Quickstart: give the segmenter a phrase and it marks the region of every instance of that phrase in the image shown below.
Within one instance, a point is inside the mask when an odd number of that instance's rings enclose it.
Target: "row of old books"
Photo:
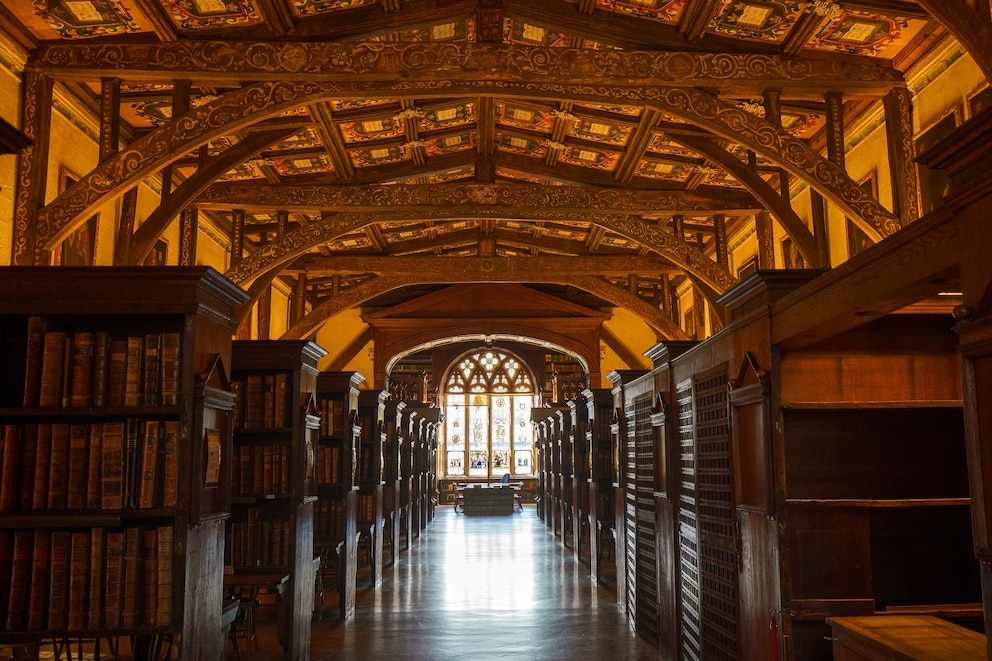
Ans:
[[[341,482],[340,463],[342,451],[340,447],[332,446],[321,446],[317,448],[316,458],[317,462],[316,477],[318,485],[325,486],[340,484]]]
[[[235,569],[269,567],[284,567],[289,565],[295,551],[292,542],[289,520],[273,520],[262,518],[262,511],[257,508],[247,508],[245,521],[229,521],[227,525],[227,544],[225,550],[225,564],[232,565]]]
[[[289,422],[287,417],[290,401],[290,393],[287,389],[289,374],[284,371],[275,373],[249,374],[233,382],[236,395],[234,418],[235,429],[278,429],[285,428]]]
[[[375,520],[375,505],[374,496],[369,494],[359,494],[356,507],[356,521],[361,522],[371,522]]]
[[[30,316],[27,322],[28,326],[23,397],[23,407],[105,407],[178,405],[180,392],[181,338],[179,333],[154,333],[121,337],[102,331],[76,331],[46,330],[47,319],[41,316]]]
[[[242,445],[235,449],[232,461],[232,495],[246,497],[287,496],[291,494],[290,474],[291,448],[284,444],[252,445]]]
[[[345,417],[345,401],[338,399],[318,399],[318,405],[321,419],[320,428],[320,436],[341,436],[343,432]]]
[[[0,511],[48,511],[144,509],[176,506],[178,497],[179,455],[179,423],[175,420],[129,418],[123,421],[83,424],[68,423],[5,424],[0,442]]]
[[[343,540],[345,535],[345,500],[318,500],[314,505],[314,539]]]
[[[171,526],[157,527],[22,530],[0,530],[0,620],[8,631],[59,631],[68,630],[131,629],[146,626],[170,626],[173,618],[172,572],[174,531]]]

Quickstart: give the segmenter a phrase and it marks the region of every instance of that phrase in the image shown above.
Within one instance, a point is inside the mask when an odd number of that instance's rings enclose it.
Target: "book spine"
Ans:
[[[69,437],[68,466],[67,501],[67,508],[72,509],[81,509],[86,506],[87,496],[88,460],[90,430],[87,425],[74,424],[70,426]]]
[[[124,407],[127,376],[127,367],[128,347],[127,340],[111,340],[110,347],[107,402],[110,407]]]
[[[39,405],[39,400],[41,385],[43,358],[45,339],[46,321],[44,317],[32,315],[27,318],[27,338],[25,360],[25,373],[23,397],[22,402],[24,407],[34,407]]]
[[[83,331],[74,334],[72,338],[72,346],[70,399],[69,404],[75,407],[87,407],[92,405],[92,377],[94,361],[95,340],[93,332]]]
[[[105,530],[100,527],[95,527],[90,532],[89,577],[87,619],[87,629],[97,629],[103,626],[105,586]]]
[[[174,530],[172,526],[164,526],[157,529],[157,578],[158,582],[157,591],[157,601],[156,624],[160,626],[171,626],[173,619],[172,615],[173,607],[173,552]]]
[[[159,457],[162,425],[160,420],[145,420],[144,435],[142,441],[142,450],[140,484],[138,508],[147,509],[155,507],[157,499],[157,489],[160,484],[158,477]]]
[[[145,406],[157,406],[161,404],[161,392],[162,378],[160,348],[161,336],[157,334],[147,334],[144,338],[142,374],[142,401]]]
[[[5,623],[7,618],[7,612],[11,579],[12,579],[12,565],[14,534],[11,530],[0,529],[0,623]]]
[[[257,429],[263,427],[264,417],[264,387],[262,375],[254,374],[249,374],[245,379],[245,408],[244,412],[246,429]]]
[[[18,480],[21,456],[21,427],[15,424],[6,423],[4,427],[3,440],[2,465],[0,472],[0,511],[10,511],[16,509],[19,493],[19,485]]]
[[[143,336],[132,336],[127,338],[124,401],[124,406],[140,406],[142,402],[142,395],[143,381],[142,377],[143,351]]]
[[[108,395],[110,368],[110,338],[109,333],[103,331],[94,333],[93,367],[92,372],[92,406],[97,407],[104,407],[108,405]]]
[[[263,378],[263,399],[262,403],[263,409],[263,414],[262,427],[268,429],[275,428],[275,375],[271,374],[266,374]]]
[[[66,628],[68,611],[68,591],[71,545],[71,532],[67,530],[55,530],[51,532],[50,574],[47,629],[52,630],[61,630]]]
[[[71,425],[67,423],[56,423],[51,426],[51,449],[49,459],[49,471],[47,501],[45,507],[50,510],[63,510],[67,507],[69,465],[68,467]]]
[[[176,507],[178,500],[179,476],[179,456],[178,452],[179,438],[179,422],[175,420],[165,420],[163,427],[162,449],[163,477],[163,507]]]
[[[61,372],[62,380],[62,384],[60,388],[61,396],[60,406],[65,407],[69,407],[71,403],[72,371],[73,349],[73,338],[72,334],[65,334],[62,354],[63,356],[63,366]]]
[[[45,333],[44,338],[41,375],[38,405],[44,407],[57,406],[61,405],[64,363],[65,334],[57,331],[50,331]]]
[[[87,620],[90,572],[90,554],[91,548],[90,533],[77,531],[71,533],[68,596],[67,623],[67,629],[77,630],[86,628]]]
[[[141,450],[140,446],[141,422],[138,418],[129,418],[126,423],[126,442],[124,459],[125,463],[124,484],[124,507],[133,508],[137,506],[139,482],[140,478],[140,464]]]
[[[102,452],[103,424],[99,423],[92,423],[89,427],[89,443],[87,459],[85,502],[85,507],[89,509],[99,509],[101,505],[102,485],[101,466],[103,457]]]
[[[26,609],[27,611],[33,552],[33,533],[29,530],[15,530],[11,559],[10,586],[8,598],[6,624],[6,631],[23,631],[27,624]]]
[[[158,596],[158,572],[157,559],[158,555],[157,534],[157,529],[151,528],[141,530],[142,588],[142,621],[145,626],[156,626],[157,622]]]
[[[52,425],[48,423],[39,423],[36,442],[32,504],[31,509],[42,510],[46,508],[48,500],[48,493],[52,444]]]
[[[281,372],[274,375],[274,391],[273,404],[274,408],[273,417],[273,426],[276,428],[283,428],[287,426],[287,412],[289,405],[288,374]]]
[[[123,422],[103,423],[101,478],[101,508],[112,510],[123,508],[124,468],[124,448],[125,426]]]
[[[105,544],[106,561],[104,575],[104,621],[103,626],[107,628],[119,628],[121,624],[124,592],[124,571],[125,535],[123,531],[115,530],[106,532]]]
[[[45,629],[46,622],[48,587],[50,572],[51,530],[34,530],[33,535],[33,551],[32,556],[30,585],[27,608],[27,629],[33,631]]]
[[[132,628],[138,625],[139,605],[138,597],[139,581],[139,565],[141,554],[139,529],[132,527],[125,530],[125,545],[123,574],[124,578],[123,595],[123,602],[121,616],[121,626],[125,628]]]
[[[166,333],[161,336],[161,404],[168,406],[174,406],[179,404],[181,365],[181,335],[177,333]]]

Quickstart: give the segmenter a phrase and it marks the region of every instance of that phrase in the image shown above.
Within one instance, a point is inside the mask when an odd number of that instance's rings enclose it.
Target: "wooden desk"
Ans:
[[[482,484],[466,488],[461,492],[462,510],[465,514],[512,514],[515,508],[514,489],[510,486],[501,484],[495,485],[486,485]]]
[[[826,619],[832,628],[834,661],[966,661],[986,659],[986,636],[941,619],[926,615],[880,615],[873,616],[831,617]]]

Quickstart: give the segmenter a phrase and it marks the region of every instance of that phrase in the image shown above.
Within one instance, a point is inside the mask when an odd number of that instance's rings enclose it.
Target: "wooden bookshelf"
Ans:
[[[368,554],[371,566],[371,579],[373,587],[378,586],[382,581],[383,551],[383,458],[385,441],[383,423],[385,412],[385,402],[389,392],[367,390],[359,393],[358,416],[361,427],[358,455],[359,459],[358,479],[359,489],[358,495],[359,505],[356,524],[362,534],[370,536],[365,542],[371,546]]]
[[[359,386],[365,382],[365,377],[357,372],[326,371],[318,374],[316,391],[318,408],[322,411],[318,456],[325,456],[324,478],[318,482],[318,499],[315,505],[315,548],[322,558],[322,569],[328,577],[333,569],[338,595],[339,617],[344,619],[354,614],[356,594],[358,554],[356,532],[356,515],[358,483],[357,476],[359,438],[362,430],[358,417]]]
[[[309,658],[314,588],[313,558],[314,503],[317,499],[320,416],[316,398],[317,361],[327,353],[312,341],[234,341],[232,348],[232,381],[237,384],[238,397],[234,433],[234,489],[225,555],[235,577],[227,580],[232,586],[240,580],[251,587],[254,575],[290,577],[278,601],[280,641],[287,659]]]
[[[171,646],[179,658],[223,658],[226,642],[222,632],[223,560],[214,550],[222,548],[229,501],[232,393],[228,379],[234,310],[248,295],[207,267],[4,267],[0,307],[0,417],[4,420],[0,507],[0,643],[31,638],[94,639],[128,636],[139,646]]]

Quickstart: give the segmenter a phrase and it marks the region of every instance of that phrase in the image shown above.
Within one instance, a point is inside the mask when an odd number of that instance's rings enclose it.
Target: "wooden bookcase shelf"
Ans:
[[[228,514],[233,395],[228,382],[234,310],[248,295],[207,267],[5,267],[0,298],[0,416],[3,420],[3,467],[0,484],[0,643],[33,637],[75,639],[129,635],[138,641],[168,643],[179,658],[223,658],[226,642],[221,629],[223,558],[211,551],[222,547]]]
[[[334,576],[338,594],[339,616],[343,619],[352,616],[355,609],[358,557],[357,531],[358,451],[362,427],[358,417],[359,388],[366,378],[358,372],[325,372],[318,374],[316,388],[317,406],[322,412],[318,451],[318,477],[318,499],[315,505],[315,549],[321,557],[321,571],[328,576]]]
[[[237,383],[238,399],[235,411],[233,487],[237,489],[228,526],[226,558],[234,573],[226,578],[229,586],[256,586],[258,574],[288,577],[284,584],[279,580],[279,635],[286,659],[309,658],[314,588],[314,504],[318,497],[318,464],[320,413],[316,398],[317,363],[327,352],[311,341],[275,340],[271,341],[235,341],[232,345],[232,382]]]

